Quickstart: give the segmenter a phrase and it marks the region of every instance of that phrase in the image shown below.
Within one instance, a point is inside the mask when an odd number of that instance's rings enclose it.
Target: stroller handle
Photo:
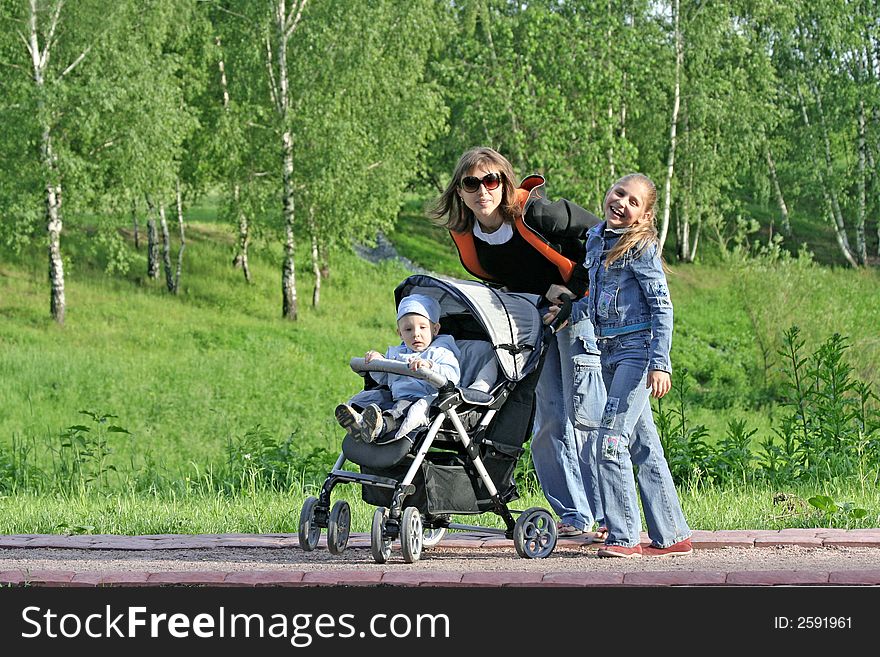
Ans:
[[[554,334],[560,330],[569,319],[571,314],[572,306],[574,299],[571,295],[563,294],[559,296],[563,302],[555,318],[548,327],[551,333]]]
[[[447,377],[432,371],[424,369],[414,370],[409,369],[408,364],[404,362],[382,358],[376,358],[367,363],[363,357],[355,357],[350,360],[350,368],[357,373],[364,373],[372,371],[389,373],[414,377],[425,381],[438,389],[447,384]]]

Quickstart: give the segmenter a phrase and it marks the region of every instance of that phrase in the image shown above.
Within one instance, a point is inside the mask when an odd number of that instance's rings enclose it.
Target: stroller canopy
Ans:
[[[408,277],[394,289],[396,306],[406,296],[414,293],[425,294],[437,300],[441,308],[441,327],[445,316],[470,314],[483,329],[492,345],[501,371],[508,380],[518,382],[531,372],[540,361],[544,328],[538,304],[542,300],[538,295],[504,292],[479,282],[418,274]]]

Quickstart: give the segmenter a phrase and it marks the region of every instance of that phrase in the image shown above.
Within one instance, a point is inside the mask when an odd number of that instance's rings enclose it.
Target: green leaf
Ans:
[[[818,495],[807,499],[810,504],[818,509],[827,513],[834,513],[839,509],[832,498],[825,496]]]

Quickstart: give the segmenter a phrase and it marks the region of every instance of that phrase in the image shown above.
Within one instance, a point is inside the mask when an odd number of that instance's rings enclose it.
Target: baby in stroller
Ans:
[[[381,434],[395,430],[394,438],[405,436],[418,427],[427,425],[429,405],[437,396],[437,388],[427,381],[409,376],[376,371],[371,377],[380,387],[359,392],[346,403],[336,407],[335,416],[340,425],[353,437],[367,443],[374,442]],[[403,298],[398,307],[396,330],[403,343],[387,347],[384,359],[404,362],[413,373],[422,369],[431,370],[443,376],[454,385],[460,381],[460,351],[451,335],[439,335],[440,304],[434,299],[424,294],[412,294]],[[372,349],[364,357],[365,364],[383,356]]]
[[[395,289],[401,345],[390,347],[383,358],[375,352],[349,362],[352,370],[364,377],[364,389],[336,409],[336,420],[348,430],[342,442],[342,452],[317,495],[306,498],[300,511],[299,544],[306,552],[316,549],[322,528],[327,528],[327,549],[337,555],[346,548],[351,525],[351,509],[344,499],[331,504],[332,489],[339,483],[359,483],[363,500],[375,507],[370,535],[372,557],[379,564],[389,559],[392,542],[398,538],[405,563],[419,559],[422,548],[436,544],[449,528],[502,534],[513,540],[517,553],[526,558],[546,558],[556,546],[556,527],[552,515],[540,506],[517,512],[507,504],[519,498],[513,473],[530,435],[534,412],[534,391],[548,340],[569,315],[570,303],[551,326],[544,326],[535,295],[508,293],[481,283],[416,274],[408,278]],[[505,529],[454,523],[452,515],[477,515],[489,511],[501,516]],[[410,340],[403,329],[408,317],[420,324],[428,336]],[[405,398],[398,388],[402,382],[420,392]],[[359,473],[343,468],[347,461],[359,466]],[[444,334],[439,333],[442,318]]]

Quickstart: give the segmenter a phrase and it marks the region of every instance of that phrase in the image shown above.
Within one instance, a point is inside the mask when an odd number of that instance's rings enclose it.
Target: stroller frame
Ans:
[[[550,512],[538,506],[522,511],[509,508],[508,503],[515,494],[515,487],[499,492],[480,455],[480,444],[494,445],[481,436],[509,395],[515,383],[507,379],[496,385],[494,396],[456,387],[441,376],[428,370],[412,371],[403,363],[378,359],[366,364],[363,358],[352,358],[349,366],[356,372],[382,371],[425,379],[438,387],[438,394],[431,407],[438,411],[417,446],[413,459],[401,480],[374,474],[344,470],[347,458],[343,449],[317,495],[308,497],[302,506],[298,533],[300,546],[308,552],[317,548],[322,528],[327,528],[327,547],[332,554],[340,554],[345,550],[350,533],[351,513],[347,501],[339,500],[331,507],[331,492],[338,483],[351,483],[392,491],[390,506],[378,506],[373,515],[371,531],[371,552],[375,562],[384,564],[389,558],[393,541],[399,539],[404,562],[411,563],[419,559],[423,548],[437,545],[448,529],[503,535],[513,541],[517,553],[523,558],[544,558],[554,550],[557,539],[556,523]],[[503,519],[505,529],[450,522],[450,514],[422,514],[416,506],[405,506],[406,497],[416,492],[414,482],[443,428],[460,446],[457,451],[470,462],[491,500],[491,511]],[[565,302],[555,321],[543,330],[543,347],[570,315],[570,299]],[[469,411],[482,406],[487,410],[469,435],[458,410]]]

